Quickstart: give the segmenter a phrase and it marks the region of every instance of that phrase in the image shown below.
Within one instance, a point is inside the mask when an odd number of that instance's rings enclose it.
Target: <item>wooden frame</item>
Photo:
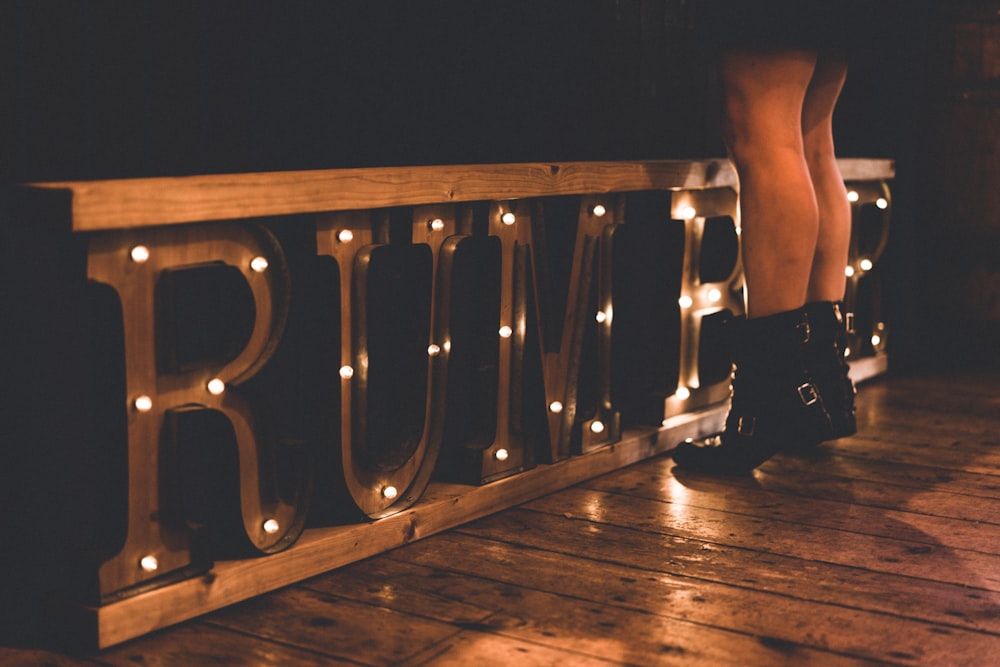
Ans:
[[[353,212],[392,207],[436,207],[464,202],[492,202],[491,219],[500,217],[507,201],[545,197],[602,195],[643,191],[674,191],[672,218],[686,219],[684,202],[717,202],[722,208],[735,206],[735,197],[717,198],[712,189],[734,192],[737,184],[731,165],[724,160],[639,162],[483,165],[341,170],[29,184],[38,211],[68,219],[70,234],[100,237],[174,225],[239,224],[233,221],[283,215],[312,214],[338,219]],[[725,417],[727,394],[715,385],[698,389],[696,372],[687,360],[681,375],[697,389],[689,399],[674,400],[666,407],[662,427],[619,431],[615,423],[605,439],[591,438],[572,456],[564,444],[554,445],[551,461],[480,486],[431,482],[424,493],[406,506],[368,512],[372,522],[307,529],[292,547],[258,558],[218,561],[205,573],[129,594],[100,605],[84,605],[63,600],[56,605],[60,621],[91,645],[104,648],[393,548],[666,451],[681,440],[717,431]],[[872,205],[888,193],[885,182],[893,177],[892,161],[855,159],[839,163],[846,182],[859,184],[860,205]],[[871,355],[853,366],[856,382],[886,371],[884,341]],[[546,364],[564,381],[567,360],[554,355]],[[697,322],[684,324],[684,346],[697,337]],[[686,284],[693,285],[693,267],[684,268]],[[734,284],[739,278],[737,270],[719,286]],[[600,418],[612,421],[612,411],[604,410]],[[587,232],[599,238],[600,226]],[[413,227],[414,240],[423,233]],[[580,226],[588,224],[582,211]],[[598,346],[607,353],[606,341]]]

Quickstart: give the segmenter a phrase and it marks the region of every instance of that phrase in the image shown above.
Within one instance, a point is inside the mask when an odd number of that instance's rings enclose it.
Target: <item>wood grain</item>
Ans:
[[[493,165],[460,165],[324,170],[39,183],[28,184],[32,189],[69,191],[72,199],[72,230],[85,231],[131,228],[167,224],[412,205],[643,190],[735,186],[735,173],[726,159],[623,162],[520,163]],[[890,179],[895,175],[892,161],[853,159],[840,162],[846,180]]]

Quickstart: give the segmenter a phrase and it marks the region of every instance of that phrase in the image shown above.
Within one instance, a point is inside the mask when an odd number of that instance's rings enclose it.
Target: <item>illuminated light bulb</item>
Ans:
[[[261,256],[257,256],[252,259],[250,263],[250,268],[255,272],[260,273],[266,270],[269,266],[269,262],[265,257]]]
[[[849,357],[851,355],[851,351],[850,347],[845,347],[844,351],[844,355],[845,357]]]
[[[440,218],[436,218],[429,221],[428,224],[429,228],[433,231],[441,231],[445,225],[444,221]]]
[[[386,499],[391,500],[395,499],[398,495],[398,491],[395,486],[388,485],[390,486],[385,486],[382,490],[382,494]]]
[[[509,226],[514,224],[516,220],[515,214],[511,212],[506,212],[502,214],[501,219],[502,223]]]
[[[880,344],[881,340],[880,336],[876,334],[871,337],[871,342],[873,346],[877,346]]]
[[[697,216],[697,212],[695,208],[691,206],[684,206],[678,211],[682,219],[692,219]]]
[[[436,344],[432,344],[427,347],[427,352],[429,356],[434,357],[439,355],[441,351],[441,347]]]
[[[151,410],[153,405],[151,397],[147,395],[142,395],[137,397],[134,401],[134,406],[137,411],[142,412],[147,412]]]
[[[861,259],[859,263],[859,267],[864,271],[869,271],[873,268],[873,264],[870,259],[864,258],[866,259]]]
[[[272,518],[267,520],[263,524],[263,530],[268,534],[274,534],[278,532],[280,528],[280,525],[278,521]]]
[[[352,241],[354,237],[354,235],[352,231],[348,229],[345,229],[338,232],[337,237],[338,241],[342,243],[346,243]]]
[[[207,389],[209,393],[216,396],[220,395],[225,392],[226,387],[225,383],[219,378],[212,378],[207,384]]]
[[[607,319],[607,314],[603,311],[598,311],[595,316],[595,320],[599,323],[604,323]]]
[[[143,263],[147,261],[151,255],[148,247],[143,245],[135,245],[130,251],[130,256],[133,262],[138,263]]]
[[[708,293],[708,297],[709,301],[714,302],[718,302],[721,298],[721,292],[716,288],[712,288]]]
[[[343,365],[339,371],[339,375],[344,379],[349,379],[353,377],[354,371],[352,367],[348,365]]]
[[[686,400],[690,398],[691,394],[690,390],[686,387],[679,387],[675,392],[676,397],[681,400]]]
[[[563,404],[559,401],[554,401],[550,403],[549,408],[550,412],[555,413],[561,413],[563,409]]]
[[[495,452],[494,457],[497,461],[502,461],[500,462],[506,461],[509,457],[509,450],[501,448]]]
[[[885,329],[885,323],[883,322],[878,322],[876,326],[877,330],[882,331]]]
[[[606,207],[600,204],[596,204],[592,209],[593,216],[602,217],[606,215],[607,211]]]
[[[845,274],[848,278],[854,275],[855,271],[854,267],[853,267],[849,265],[845,267]]]
[[[681,308],[690,308],[693,304],[693,300],[690,296],[682,296],[677,300]]]
[[[596,434],[602,433],[605,429],[605,424],[601,421],[598,420],[591,423],[590,428],[591,431]]]
[[[502,338],[508,338],[512,336],[513,331],[510,326],[505,325],[501,326],[498,332]]]
[[[853,190],[847,191],[847,198],[849,202],[857,202],[859,199],[859,193]]]
[[[141,569],[146,572],[155,572],[158,568],[158,559],[153,555],[146,555],[141,558],[139,564]]]
[[[888,207],[888,202],[885,198],[879,197],[875,203],[876,207],[883,210]]]

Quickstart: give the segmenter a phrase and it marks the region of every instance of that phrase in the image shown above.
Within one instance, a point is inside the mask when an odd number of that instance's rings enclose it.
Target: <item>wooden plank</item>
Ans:
[[[231,631],[204,624],[188,624],[167,634],[154,634],[137,643],[121,646],[102,653],[97,657],[99,664],[120,667],[133,667],[138,664],[148,667],[169,667],[207,665],[252,665],[264,667],[320,667],[328,665],[358,665],[354,660],[342,660],[330,655],[319,654],[299,647],[269,641],[244,631]]]
[[[564,518],[562,530],[551,523],[534,529],[521,515],[514,532],[509,525],[500,531],[507,536],[527,534],[548,546],[524,546],[452,532],[438,537],[433,544],[416,543],[386,556],[468,576],[488,578],[508,584],[530,580],[532,588],[584,600],[615,603],[623,607],[747,634],[788,649],[788,660],[795,660],[802,646],[843,656],[885,663],[913,662],[921,664],[973,664],[999,647],[997,635],[834,605],[758,590],[756,582],[740,582],[741,572],[733,569],[728,584],[697,579],[697,566],[679,575],[669,571],[670,546],[667,540],[656,549],[650,540],[641,554],[645,564],[620,562],[632,559],[631,543],[619,544],[614,541],[625,532],[624,528],[605,534],[603,527]],[[725,560],[726,553],[704,550],[701,559]],[[798,579],[799,590],[808,589],[808,584]],[[771,566],[765,561],[758,568]]]
[[[73,627],[84,633],[96,627],[95,645],[101,649],[262,594],[428,536],[636,462],[667,450],[686,437],[697,437],[717,430],[725,415],[725,406],[701,412],[698,418],[670,428],[627,432],[620,442],[586,454],[535,468],[481,487],[433,484],[416,506],[372,523],[309,529],[291,549],[265,557],[217,563],[206,575],[185,580],[98,607],[75,607],[58,610]]]
[[[734,186],[736,176],[726,160],[676,161],[534,163],[345,169],[44,183],[28,184],[34,188],[71,191],[73,231],[91,231],[179,223],[437,203],[447,203],[589,193],[621,192],[634,190]]]
[[[819,562],[846,565],[878,572],[943,582],[1000,592],[1000,555],[930,544],[926,538],[920,541],[888,536],[884,537],[800,523],[770,516],[747,516],[726,511],[707,509],[677,502],[650,501],[640,498],[570,488],[561,494],[559,499],[542,498],[524,506],[551,514],[560,514],[560,505],[567,502],[594,509],[580,518],[596,522],[614,521],[635,529],[694,539],[700,536],[726,547],[752,550],[763,553],[784,555]],[[981,540],[1000,543],[1000,530],[994,526],[985,530]],[[691,484],[699,484],[701,478],[692,478]],[[682,490],[674,492],[682,499],[685,494]]]
[[[726,159],[623,162],[520,163],[493,165],[461,165],[323,170],[41,183],[28,184],[34,189],[71,191],[73,231],[91,231],[178,223],[410,205],[642,190],[736,186],[735,172]],[[839,161],[846,180],[880,180],[894,177],[894,164],[888,159],[848,159]]]
[[[657,502],[682,503],[689,506],[829,528],[995,554],[1000,552],[1000,521],[991,524],[986,517],[1000,518],[1000,501],[964,499],[966,503],[989,507],[982,519],[966,520],[905,511],[907,497],[920,491],[902,489],[897,497],[898,504],[888,503],[884,506],[870,506],[858,500],[855,492],[860,483],[838,479],[822,486],[818,494],[813,483],[804,484],[799,480],[775,480],[780,488],[771,487],[770,480],[753,477],[720,479],[700,475],[695,482],[683,484],[672,475],[673,465],[664,458],[638,468],[633,467],[621,472],[585,482],[583,488],[614,495],[626,503],[632,497]],[[579,490],[569,490],[570,497]]]
[[[331,594],[411,613],[422,613],[422,607],[403,604],[393,595],[383,595],[379,589],[387,586],[393,591],[421,592],[433,599],[459,600],[495,612],[477,629],[552,648],[626,664],[648,665],[679,661],[685,664],[727,665],[774,664],[788,658],[784,650],[750,636],[656,614],[639,613],[610,599],[606,601],[579,598],[533,589],[528,578],[519,578],[517,583],[500,582],[484,577],[435,569],[395,559],[382,558],[363,562],[308,582],[307,586]],[[801,659],[822,660],[824,665],[856,664],[855,660],[799,647],[796,655]]]
[[[1000,499],[1000,483],[992,476],[904,463],[888,463],[876,460],[850,457],[851,447],[845,442],[846,451],[841,449],[835,453],[823,445],[813,456],[776,456],[760,468],[756,476],[758,480],[767,479],[767,488],[789,492],[798,492],[821,498],[841,495],[839,485],[850,484],[854,502],[879,507],[892,507],[963,519],[985,519],[976,506],[976,501],[965,496]],[[831,491],[824,490],[828,479],[835,488]],[[912,488],[923,491],[918,497],[912,493]]]
[[[301,588],[290,588],[242,603],[222,614],[205,619],[205,623],[242,632],[250,631],[256,636],[284,645],[291,645],[340,660],[367,665],[395,665],[459,632],[460,625],[352,601]],[[470,623],[478,622],[489,613],[480,613],[470,618]]]

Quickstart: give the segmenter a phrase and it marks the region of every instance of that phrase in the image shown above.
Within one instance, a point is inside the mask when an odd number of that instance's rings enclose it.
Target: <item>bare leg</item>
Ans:
[[[742,253],[747,289],[747,317],[755,318],[800,308],[805,304],[819,228],[819,213],[804,149],[802,131],[803,106],[818,56],[810,51],[777,51],[731,51],[722,56],[721,69],[724,92],[724,136],[740,180],[740,201],[742,224]]]
[[[847,261],[850,237],[851,213],[844,184],[835,157],[832,123],[833,111],[847,75],[847,61],[841,56],[821,54],[805,97],[802,116],[802,126],[805,155],[812,181],[819,212],[819,233],[808,286],[807,301],[839,301],[844,298],[846,279],[844,271]]]

